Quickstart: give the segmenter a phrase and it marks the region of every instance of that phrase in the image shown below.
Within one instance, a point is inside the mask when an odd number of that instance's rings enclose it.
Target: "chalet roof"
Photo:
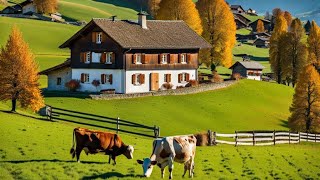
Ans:
[[[235,17],[235,21],[237,21],[246,26],[247,26],[247,24],[239,18],[237,17]]]
[[[256,21],[250,23],[249,25],[254,24],[252,23],[257,23],[258,21],[259,20],[260,20],[264,23],[270,24],[271,22],[270,21],[265,19],[259,19],[261,18],[257,19]]]
[[[68,59],[66,61],[62,63],[50,68],[43,71],[39,72],[40,75],[47,75],[51,72],[64,68],[70,67],[71,63],[71,61],[72,60]]]
[[[147,20],[147,29],[141,28],[137,21],[122,20],[98,19],[93,19],[83,28],[68,40],[59,47],[61,48],[65,48],[70,46],[85,30],[94,25],[100,27],[103,31],[123,48],[140,49],[194,49],[211,48],[211,45],[200,36],[193,31],[184,21],[154,20]]]
[[[238,17],[239,19],[239,16],[244,19],[245,19],[249,22],[251,22],[251,20],[246,17],[242,14],[238,13],[233,13],[235,17]]]
[[[242,8],[240,9],[244,10],[241,5],[231,5],[231,9],[235,9]]]
[[[238,61],[228,69],[232,69],[236,66],[240,64],[241,65],[247,69],[262,69],[266,68],[259,63],[255,61]]]
[[[270,38],[268,38],[260,37],[256,39],[253,43],[256,43],[256,41],[260,41],[258,40],[265,41],[270,41]]]
[[[28,0],[24,1],[18,4],[21,5],[22,7],[27,5],[33,3],[33,0]]]

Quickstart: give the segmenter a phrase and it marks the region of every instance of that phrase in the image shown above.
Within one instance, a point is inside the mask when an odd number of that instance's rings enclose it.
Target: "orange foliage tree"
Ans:
[[[265,32],[264,23],[263,24],[262,20],[259,19],[257,23],[256,32],[261,33],[261,32]]]
[[[288,27],[290,27],[293,20],[292,15],[291,16],[290,12],[286,11],[284,13],[284,18],[286,19]]]
[[[57,12],[58,6],[58,0],[34,0],[34,3],[38,12],[41,13],[47,14],[52,13],[53,13]]]
[[[15,112],[17,100],[19,102],[22,108],[30,108],[34,111],[38,111],[42,107],[44,106],[44,101],[40,91],[38,82],[39,78],[38,71],[38,66],[34,60],[34,56],[30,51],[27,43],[23,39],[22,34],[17,27],[13,27],[10,35],[6,45],[1,48],[0,57],[0,100],[3,101],[12,100],[12,107],[11,111]]]
[[[271,69],[275,74],[276,79],[279,84],[281,83],[282,79],[283,72],[282,65],[283,62],[285,57],[284,42],[287,30],[287,24],[285,19],[283,13],[277,13],[278,16],[276,17],[275,22],[275,26],[274,30],[270,39],[270,47],[269,52]]]
[[[159,5],[161,1],[162,0],[148,0],[148,8],[149,12],[154,19],[157,15],[157,12],[159,9],[160,8]]]
[[[307,40],[308,44],[308,50],[309,54],[314,56],[315,58],[312,60],[315,62],[311,62],[309,63],[313,63],[318,70],[320,67],[320,29],[318,25],[317,25],[315,21],[312,21],[310,32],[309,36]]]
[[[159,5],[159,9],[157,13],[156,19],[161,20],[182,20],[186,22],[192,30],[193,29],[197,34],[201,35],[203,31],[202,24],[201,26],[201,21],[198,10],[196,9],[195,5],[192,0],[161,0],[160,4]]]
[[[236,25],[233,14],[230,9],[229,5],[223,0],[198,0],[196,4],[197,8],[199,11],[204,31],[202,35],[212,46],[212,49],[206,50],[201,51],[201,60],[208,65],[214,64],[217,66],[221,65],[227,67],[231,67],[232,63],[233,54],[232,56],[232,50],[236,42],[236,37],[235,39],[236,31]]]
[[[293,102],[290,108],[291,115],[289,118],[289,126],[292,130],[297,131],[316,132],[320,132],[320,76],[314,66],[308,64],[304,69],[299,77],[298,82],[295,89],[295,93],[293,98]],[[309,58],[314,58],[313,56]]]

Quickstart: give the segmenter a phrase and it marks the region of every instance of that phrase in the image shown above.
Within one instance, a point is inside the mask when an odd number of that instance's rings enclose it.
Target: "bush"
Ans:
[[[219,83],[224,81],[221,77],[217,72],[218,71],[213,71],[212,74],[213,74],[213,78],[211,80],[212,82]]]
[[[216,69],[216,65],[215,64],[211,64],[210,68],[211,66],[211,71],[215,71]]]
[[[231,79],[234,80],[240,80],[241,78],[241,77],[240,73],[233,73]]]
[[[196,80],[189,80],[188,85],[187,83],[185,87],[195,87],[199,86],[199,82]]]
[[[162,86],[163,91],[164,90],[168,90],[173,88],[173,84],[169,83],[164,83]]]
[[[69,81],[70,82],[65,83],[65,86],[70,90],[68,91],[74,92],[78,89],[80,88],[80,81],[78,80],[73,79]]]
[[[100,81],[98,80],[93,80],[92,83],[92,85],[96,87],[96,88],[100,85]]]

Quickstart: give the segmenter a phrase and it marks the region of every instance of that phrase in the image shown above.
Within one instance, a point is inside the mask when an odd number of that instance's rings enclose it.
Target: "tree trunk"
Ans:
[[[12,107],[11,111],[14,112],[16,111],[16,98],[13,98],[12,101]]]

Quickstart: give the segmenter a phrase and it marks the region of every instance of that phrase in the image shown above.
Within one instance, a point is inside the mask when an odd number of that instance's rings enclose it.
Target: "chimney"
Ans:
[[[115,15],[110,17],[112,18],[112,21],[115,21],[117,16]]]
[[[138,16],[138,24],[144,29],[148,29],[147,26],[147,15],[149,15],[145,12],[141,11],[137,14]]]

